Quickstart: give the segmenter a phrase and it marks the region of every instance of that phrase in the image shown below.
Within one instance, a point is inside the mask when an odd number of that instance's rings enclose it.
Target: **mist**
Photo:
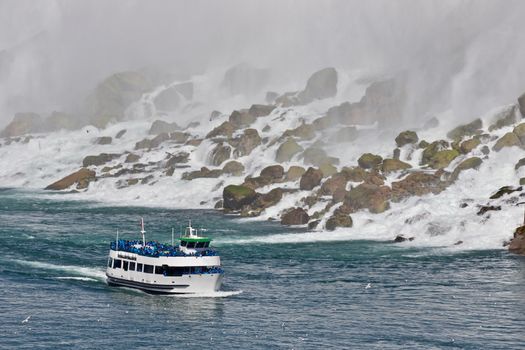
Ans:
[[[347,71],[359,70],[364,78],[403,75],[407,77],[409,103],[405,114],[407,123],[450,108],[458,120],[467,120],[496,106],[513,102],[525,90],[524,75],[525,49],[524,45],[525,33],[520,27],[525,4],[518,1],[344,1],[236,1],[99,1],[34,1],[2,0],[0,6],[0,125],[8,123],[15,112],[26,111],[48,113],[54,110],[74,111],[94,87],[107,76],[120,71],[150,68],[184,77],[222,72],[235,64],[246,62],[256,67],[267,68],[272,72],[271,89],[282,93],[285,86],[301,88],[310,74],[317,69],[330,66]]]

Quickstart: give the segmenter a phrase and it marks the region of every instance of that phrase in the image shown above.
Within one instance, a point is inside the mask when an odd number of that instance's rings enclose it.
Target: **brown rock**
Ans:
[[[339,190],[346,190],[347,179],[344,173],[337,173],[335,174],[334,174],[323,183],[321,187],[320,194],[323,195],[333,195]]]
[[[274,180],[280,180],[283,178],[284,174],[284,168],[280,165],[273,165],[265,168],[261,171],[260,175],[261,177],[265,177]]]
[[[83,159],[83,167],[94,166],[99,166],[104,164],[116,158],[120,157],[120,155],[118,154],[114,154],[102,153],[96,156],[93,155],[87,156]]]
[[[266,116],[270,114],[276,107],[277,106],[271,105],[265,105],[253,104],[248,111],[248,113],[252,116],[256,118]]]
[[[254,149],[261,144],[261,138],[258,133],[257,129],[245,129],[242,135],[237,138],[229,141],[231,145],[236,148],[234,152],[236,156],[243,157],[241,156],[249,155],[252,151]]]
[[[525,93],[518,98],[518,100],[519,110],[522,116],[525,117]]]
[[[213,138],[220,136],[225,136],[229,138],[230,138],[237,128],[231,122],[227,121],[226,121],[222,123],[222,124],[215,128],[206,135],[207,140],[208,139]]]
[[[387,173],[404,170],[411,168],[411,165],[402,161],[394,159],[384,159],[382,164],[381,166],[381,170],[383,173]]]
[[[281,217],[281,224],[284,225],[302,225],[307,224],[309,220],[309,216],[305,210],[301,208],[294,208],[290,210],[289,210],[284,214]]]
[[[343,215],[339,214],[340,215],[335,215],[329,218],[326,223],[325,227],[328,231],[332,231],[336,229],[338,227],[344,227],[349,228],[353,226],[353,222],[351,216],[347,215]]]
[[[223,168],[223,172],[226,174],[230,174],[236,176],[241,176],[245,169],[244,165],[241,163],[237,161],[232,160],[232,161],[227,162]]]
[[[514,253],[519,254],[525,255],[525,226],[520,226],[515,230],[513,238],[510,243],[508,248],[510,252]]]
[[[381,156],[369,153],[365,153],[358,159],[358,163],[361,168],[366,169],[370,169],[378,167],[381,163],[382,162],[382,158]]]
[[[85,168],[79,170],[51,184],[44,189],[49,190],[63,190],[68,188],[77,183],[77,189],[87,188],[90,182],[96,180],[96,172]]]
[[[395,139],[395,141],[398,147],[402,147],[405,145],[410,144],[414,144],[418,142],[418,136],[416,132],[407,130],[408,131],[401,132]]]
[[[321,181],[323,177],[323,172],[318,169],[312,168],[314,167],[309,167],[307,171],[302,175],[300,182],[300,189],[303,190],[311,190],[320,184]]]
[[[225,187],[223,191],[223,205],[224,209],[233,210],[240,210],[243,206],[252,204],[256,200],[258,196],[256,192],[252,189],[242,186],[230,185]]]
[[[306,171],[303,167],[297,166],[291,166],[288,170],[286,176],[286,181],[296,181],[296,180],[301,178],[301,177],[305,172]]]
[[[125,161],[127,163],[133,163],[137,162],[140,158],[140,156],[136,154],[130,153],[129,153],[126,158]]]
[[[231,147],[222,143],[219,143],[212,151],[210,155],[212,165],[218,166],[228,159],[230,159],[231,153]]]
[[[169,133],[181,130],[180,126],[178,126],[176,122],[171,123],[161,120],[155,120],[152,124],[149,131],[149,134],[153,135],[157,135],[163,133]]]
[[[116,135],[115,138],[118,139],[122,138],[127,131],[126,129],[124,129],[120,130]]]
[[[437,194],[443,191],[447,185],[445,181],[441,181],[440,177],[434,174],[419,172],[415,172],[410,174],[402,180],[397,182],[392,183],[392,201],[398,201],[411,196],[420,196],[431,193]]]
[[[112,143],[112,137],[106,136],[101,136],[103,137],[98,137],[95,142],[96,144],[101,145],[108,145]]]
[[[351,208],[353,212],[362,209],[369,209],[370,212],[375,213],[380,213],[390,208],[389,201],[391,195],[391,191],[389,187],[369,184],[365,184],[361,184],[349,191],[344,201],[344,205]]]

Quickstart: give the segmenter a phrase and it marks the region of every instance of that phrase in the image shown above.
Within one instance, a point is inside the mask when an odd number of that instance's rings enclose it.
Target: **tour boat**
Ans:
[[[106,273],[108,285],[135,288],[154,294],[197,294],[218,291],[221,285],[224,272],[221,267],[220,257],[217,251],[210,248],[211,239],[200,235],[197,229],[193,228],[190,221],[188,226],[180,237],[180,245],[174,245],[173,230],[171,244],[164,244],[154,241],[145,242],[144,220],[141,220],[141,227],[142,241],[136,240],[132,241],[119,239],[117,234],[117,239],[111,243]]]

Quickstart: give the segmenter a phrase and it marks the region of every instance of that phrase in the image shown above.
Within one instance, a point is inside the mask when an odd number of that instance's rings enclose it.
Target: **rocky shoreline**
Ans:
[[[277,136],[268,136],[275,124],[288,122],[296,109],[314,102],[333,97],[337,94],[338,74],[334,68],[327,68],[314,73],[308,80],[303,90],[279,94],[267,93],[267,104],[255,104],[245,109],[236,110],[227,115],[214,111],[210,117],[210,127],[205,134],[195,133],[196,123],[183,127],[174,122],[154,120],[148,132],[150,136],[136,141],[134,148],[121,153],[104,153],[89,155],[80,160],[78,170],[50,184],[45,190],[66,191],[88,191],[91,183],[104,179],[114,179],[116,188],[153,184],[161,177],[181,176],[176,181],[192,181],[202,178],[244,178],[235,183],[221,181],[222,197],[215,202],[216,209],[246,217],[256,217],[291,196],[301,196],[293,205],[280,211],[274,219],[285,225],[307,225],[309,229],[333,230],[353,227],[353,214],[362,211],[381,213],[389,210],[392,204],[414,197],[438,195],[456,182],[463,172],[478,170],[492,154],[513,147],[525,150],[525,122],[521,123],[525,113],[525,93],[514,105],[504,108],[487,126],[481,118],[455,127],[442,139],[420,139],[417,129],[401,131],[391,142],[394,146],[389,154],[362,153],[355,164],[346,164],[326,151],[327,142],[350,143],[367,133],[359,125],[392,126],[401,120],[406,94],[400,79],[390,79],[370,84],[360,102],[347,102],[331,107],[314,119],[308,120],[298,117],[289,124],[294,126],[279,132]],[[127,72],[110,77],[98,87],[94,96],[96,102],[89,123],[101,128],[112,122],[122,120],[125,107],[153,88],[153,83],[138,73]],[[44,120],[34,113],[17,114],[1,134],[4,138],[2,146],[26,142],[44,132],[60,129],[77,129],[83,125],[74,121],[65,113],[56,112]],[[462,203],[458,210],[475,207],[480,217],[487,218],[495,212],[520,204],[525,178],[489,193],[485,203]],[[191,83],[172,85],[156,98],[159,106],[169,108],[179,104],[181,94],[188,98],[193,95]],[[274,163],[254,172],[246,165],[246,158],[259,148],[272,154]],[[510,252],[525,254],[525,226],[520,226],[507,244]],[[194,169],[188,161],[197,149],[207,151],[208,166]],[[93,143],[110,146],[127,135],[123,128],[117,134],[98,137]],[[167,149],[165,158],[159,161],[147,161],[147,154]],[[394,232],[392,238],[397,242],[414,239]],[[525,165],[525,158],[516,159],[516,172]],[[432,128],[439,120],[429,119],[423,128]],[[502,136],[500,130],[509,130]]]

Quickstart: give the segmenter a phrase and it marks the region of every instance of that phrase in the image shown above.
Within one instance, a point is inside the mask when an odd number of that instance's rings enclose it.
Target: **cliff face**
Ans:
[[[3,133],[0,161],[7,164],[17,155],[17,163],[0,173],[0,178],[9,185],[72,191],[85,198],[124,204],[217,208],[246,217],[279,220],[285,225],[307,225],[313,231],[332,231],[368,239],[394,239],[412,244],[449,245],[467,245],[471,248],[500,246],[511,237],[514,228],[521,220],[519,203],[525,181],[525,125],[522,121],[525,99],[521,96],[516,103],[465,124],[448,126],[435,117],[421,127],[408,129],[397,127],[402,119],[406,95],[402,81],[389,79],[370,84],[358,102],[342,101],[338,94],[340,80],[335,69],[329,68],[313,73],[303,90],[275,95],[273,104],[253,104],[226,114],[214,111],[211,117],[182,126],[168,114],[156,112],[155,102],[165,109],[187,110],[197,108],[192,83],[177,83],[156,87],[136,74],[124,73],[110,77],[97,88],[100,93],[96,115],[112,117],[95,124],[103,129],[88,126],[68,132],[42,133],[42,120],[38,115],[18,116]],[[130,104],[139,110],[164,119],[126,122]],[[514,252],[524,253],[522,229],[517,229],[509,249]],[[489,238],[474,236],[480,231],[499,231]]]

